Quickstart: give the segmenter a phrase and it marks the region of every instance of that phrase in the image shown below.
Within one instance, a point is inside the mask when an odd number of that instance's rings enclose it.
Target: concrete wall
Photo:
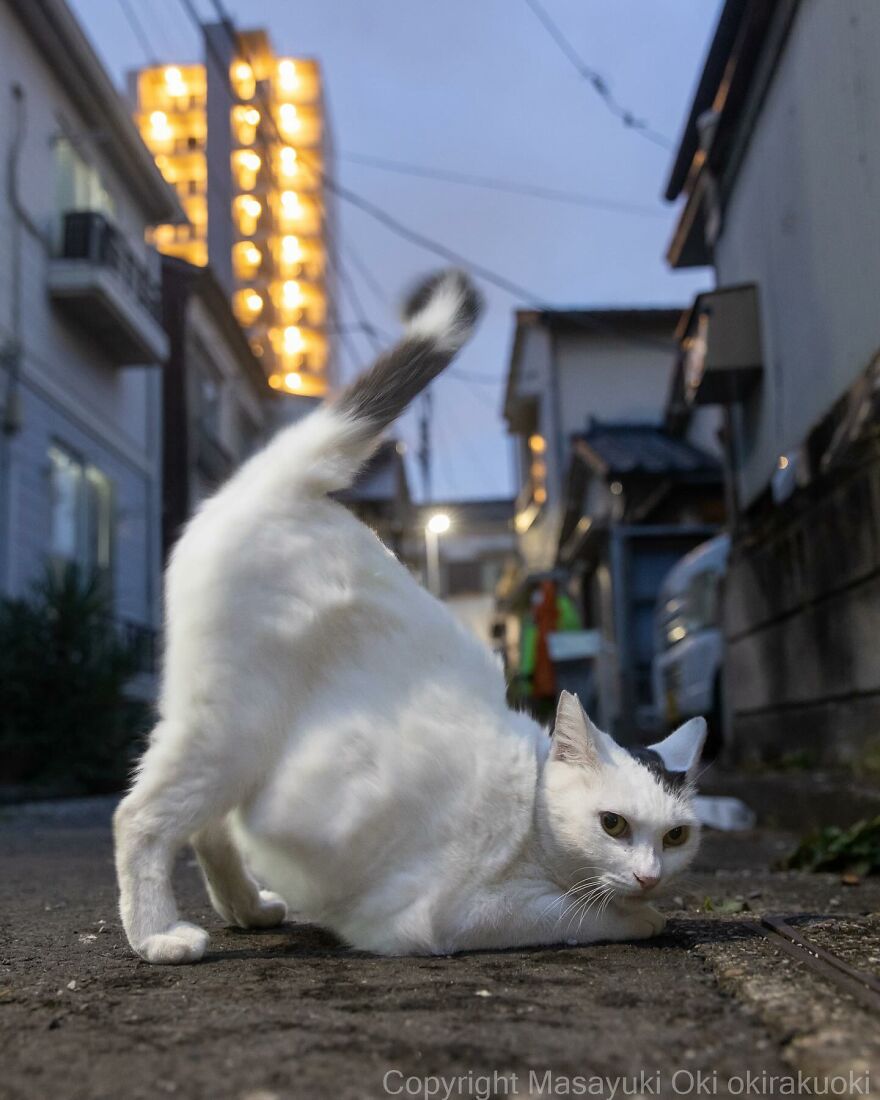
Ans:
[[[13,136],[13,83],[24,87],[26,122],[20,165],[23,205],[42,239],[22,230],[21,270],[14,270],[12,242],[15,218],[4,187],[0,194],[0,344],[8,339],[13,321],[11,309],[13,280],[18,280],[22,291],[23,352],[21,390],[22,429],[10,444],[9,499],[7,527],[13,534],[0,589],[20,593],[41,568],[47,532],[49,502],[46,448],[50,441],[61,443],[113,478],[117,506],[116,596],[118,613],[147,624],[158,622],[160,377],[156,368],[114,369],[98,343],[57,314],[47,294],[47,272],[60,212],[57,203],[56,141],[66,132],[84,157],[97,167],[114,202],[114,219],[145,262],[150,255],[143,242],[144,216],[102,151],[100,136],[92,133],[70,103],[62,87],[4,3],[0,6],[0,149],[8,149]]]
[[[728,638],[727,687],[734,731],[733,753],[739,760],[776,759],[800,752],[825,763],[855,762],[870,744],[880,745],[880,534],[880,461],[876,458],[854,471],[825,479],[804,499],[789,506],[751,540],[742,540],[733,547],[725,597],[725,619]]]
[[[745,452],[738,483],[743,505],[748,505],[766,486],[779,455],[797,446],[810,428],[868,365],[879,345],[878,296],[880,289],[880,152],[877,126],[880,110],[880,6],[875,0],[803,0],[735,183],[715,257],[719,284],[758,283],[764,343],[764,382],[757,396],[746,408],[740,445]]]

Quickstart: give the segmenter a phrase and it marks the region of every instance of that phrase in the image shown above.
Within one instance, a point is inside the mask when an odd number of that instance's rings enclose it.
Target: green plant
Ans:
[[[38,785],[70,793],[96,793],[117,790],[124,786],[136,738],[144,728],[147,707],[127,697],[125,689],[137,667],[136,652],[118,636],[105,590],[97,577],[85,577],[73,566],[59,570],[49,569],[27,598],[0,600],[0,782]]]
[[[794,852],[784,862],[784,867],[813,871],[850,872],[860,876],[880,873],[880,815],[871,820],[859,822],[847,829],[836,827],[826,827],[804,840]]]

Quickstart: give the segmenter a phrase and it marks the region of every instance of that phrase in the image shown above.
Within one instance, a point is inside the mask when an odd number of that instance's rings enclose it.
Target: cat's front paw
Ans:
[[[640,906],[630,915],[630,920],[635,930],[633,937],[639,939],[649,938],[661,934],[667,925],[665,916],[648,903]]]
[[[188,922],[179,921],[172,925],[166,932],[152,935],[146,938],[137,948],[138,954],[148,962],[161,965],[177,965],[197,962],[203,957],[209,940],[207,932],[198,926]]]

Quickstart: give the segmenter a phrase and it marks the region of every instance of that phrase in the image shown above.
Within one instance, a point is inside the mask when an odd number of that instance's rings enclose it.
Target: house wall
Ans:
[[[880,7],[872,0],[803,0],[735,181],[715,259],[719,285],[754,281],[759,287],[765,375],[761,388],[739,415],[742,462],[737,478],[742,514],[738,517],[725,592],[726,663],[725,681],[732,726],[731,756],[739,760],[781,760],[792,754],[827,763],[854,762],[876,742],[880,728],[880,653],[873,641],[880,627],[880,564],[876,533],[880,526],[880,466],[875,460],[825,473],[813,470],[809,487],[769,509],[748,508],[766,488],[780,454],[797,448],[837,401],[861,377],[880,348],[877,295],[880,284],[880,143],[876,140],[880,106]]]
[[[98,343],[56,313],[47,293],[47,273],[61,213],[57,203],[56,141],[65,132],[100,172],[114,203],[114,219],[144,261],[150,256],[143,242],[144,217],[96,139],[6,4],[0,5],[0,149],[8,150],[14,135],[13,85],[20,84],[25,93],[26,130],[21,145],[20,172],[22,202],[41,238],[23,230],[20,268],[15,266],[13,243],[15,218],[5,185],[0,193],[0,343],[6,343],[12,330],[12,288],[17,280],[22,300],[21,429],[12,439],[7,453],[9,494],[0,493],[0,506],[9,508],[0,530],[9,532],[7,551],[1,558],[0,591],[22,593],[41,568],[47,538],[50,501],[46,449],[54,440],[112,477],[117,505],[116,601],[118,613],[150,626],[158,621],[160,379],[156,368],[114,368]]]
[[[742,504],[747,506],[766,488],[779,455],[798,446],[808,431],[866,367],[880,345],[877,300],[880,274],[880,144],[876,136],[880,110],[880,6],[873,0],[803,0],[734,183],[715,257],[719,286],[755,281],[759,289],[764,350],[764,379],[760,391],[746,409],[738,443],[743,457],[737,481]]]
[[[211,312],[198,296],[194,296],[189,308],[187,339],[188,384],[190,388],[191,430],[198,433],[201,404],[200,387],[205,379],[212,378],[218,387],[218,413],[213,437],[229,458],[233,467],[239,466],[268,434],[266,401],[269,396],[268,386],[263,400],[259,397],[251,380],[244,376],[240,361]],[[194,506],[215,487],[200,476],[198,470],[191,469],[191,499]]]
[[[520,367],[519,392],[536,395],[539,404],[537,431],[547,440],[547,501],[537,521],[520,538],[520,550],[530,569],[548,569],[554,565],[564,510],[563,491],[572,434],[585,431],[590,418],[638,423],[661,423],[672,364],[672,351],[650,345],[650,341],[671,340],[671,331],[642,329],[629,340],[617,339],[583,330],[551,332],[544,328],[532,328],[526,334]]]

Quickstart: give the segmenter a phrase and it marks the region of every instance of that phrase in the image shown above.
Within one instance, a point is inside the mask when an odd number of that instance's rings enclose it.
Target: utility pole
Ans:
[[[418,460],[422,475],[423,496],[424,502],[430,502],[432,495],[432,467],[431,434],[433,411],[433,397],[430,387],[422,396],[421,412],[419,424],[419,439]]]

